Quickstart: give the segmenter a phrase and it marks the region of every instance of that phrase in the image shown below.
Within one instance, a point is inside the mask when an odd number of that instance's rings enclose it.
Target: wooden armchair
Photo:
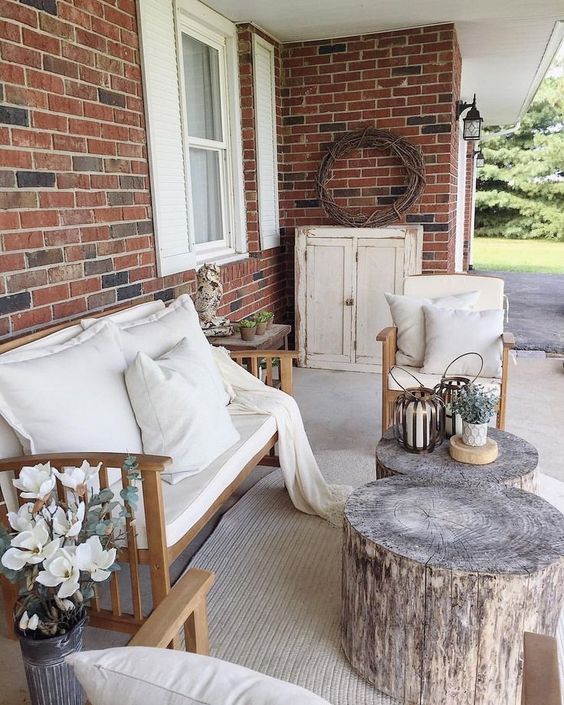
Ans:
[[[422,298],[432,298],[479,290],[480,294],[475,310],[505,309],[504,280],[499,278],[462,274],[438,275],[418,275],[406,277],[404,287],[404,295]],[[382,434],[392,423],[394,401],[401,392],[393,383],[390,377],[390,370],[396,364],[397,342],[397,328],[391,326],[382,330],[377,336],[377,341],[382,343]],[[504,331],[502,338],[502,375],[499,381],[499,405],[497,413],[496,424],[499,429],[505,429],[507,401],[507,390],[509,359],[509,353],[515,344],[514,335]],[[417,369],[409,370],[417,374]]]

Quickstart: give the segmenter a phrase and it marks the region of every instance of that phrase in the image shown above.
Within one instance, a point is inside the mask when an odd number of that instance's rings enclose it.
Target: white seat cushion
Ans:
[[[426,387],[431,389],[441,381],[441,374],[426,374],[422,372],[420,368],[403,365],[401,368],[394,368],[393,374],[399,382],[394,381],[390,373],[388,377],[388,389],[395,390],[401,391],[402,387],[415,387],[419,385],[408,373],[412,374]],[[496,378],[491,378],[479,377],[476,381],[481,384],[498,392],[501,380]]]
[[[232,421],[240,436],[239,441],[202,471],[174,485],[163,483],[163,497],[165,512],[167,547],[173,546],[205,513],[218,497],[239,474],[244,467],[276,433],[276,422],[272,416],[255,414],[231,414]],[[140,500],[137,516],[138,544],[140,548],[147,548],[142,491]],[[119,493],[119,482],[112,486],[113,491]]]

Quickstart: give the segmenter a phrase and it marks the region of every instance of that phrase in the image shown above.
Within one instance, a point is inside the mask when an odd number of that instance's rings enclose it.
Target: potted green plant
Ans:
[[[456,399],[452,403],[452,413],[459,415],[462,421],[462,441],[467,445],[476,447],[485,445],[487,441],[487,433],[488,423],[496,411],[499,399],[499,395],[493,390],[489,390],[478,384],[471,383],[462,388]]]
[[[246,319],[242,319],[239,323],[239,327],[241,338],[246,341],[252,341],[255,336],[257,324],[254,318],[250,318]]]
[[[257,335],[264,335],[266,332],[268,321],[268,317],[267,312],[258,312],[254,317],[257,325],[256,332]]]
[[[15,630],[19,638],[32,705],[45,705],[54,701],[66,705],[84,705],[84,694],[65,658],[70,653],[81,650],[83,632],[87,619],[86,606],[94,594],[94,586],[109,579],[113,571],[119,569],[116,560],[118,550],[126,545],[126,525],[124,519],[133,515],[137,505],[138,489],[131,484],[121,490],[122,504],[110,489],[94,490],[101,464],[93,468],[86,461],[79,467],[69,467],[60,472],[48,463],[23,468],[13,483],[26,503],[22,504],[17,512],[8,512],[9,529],[0,524],[0,573],[19,586],[19,597],[14,610]],[[135,458],[128,456],[123,467],[130,482],[139,479]]]
[[[274,321],[274,313],[271,311],[267,311],[263,312],[266,319],[267,324],[266,326],[267,330],[271,329]]]

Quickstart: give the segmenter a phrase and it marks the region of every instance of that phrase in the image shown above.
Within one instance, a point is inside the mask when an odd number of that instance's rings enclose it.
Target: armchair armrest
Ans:
[[[562,705],[559,673],[557,644],[556,639],[550,636],[525,632],[524,637],[524,654],[522,696],[521,705]]]
[[[156,608],[130,641],[129,646],[140,646],[160,648],[166,648],[173,642],[180,629],[185,628],[186,649],[204,655],[208,653],[207,614],[206,606],[207,594],[214,581],[213,573],[195,568],[191,568],[180,578],[165,598]]]
[[[515,347],[515,339],[514,334],[510,332],[504,331],[502,334],[502,342],[504,348],[511,349]]]
[[[391,341],[393,337],[397,335],[397,327],[389,326],[380,331],[375,339],[379,342],[386,342]]]
[[[270,386],[274,386],[273,381],[273,359],[280,359],[280,389],[286,393],[291,395],[293,392],[293,360],[298,358],[299,354],[295,351],[279,350],[239,350],[235,351],[230,351],[230,355],[233,360],[242,366],[244,360],[249,360],[249,372],[260,379],[260,362],[264,360],[266,365],[265,383]]]

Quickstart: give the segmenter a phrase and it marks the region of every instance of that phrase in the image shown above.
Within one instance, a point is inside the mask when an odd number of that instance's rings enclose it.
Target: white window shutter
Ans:
[[[280,245],[278,189],[277,143],[275,96],[274,47],[255,34],[253,38],[253,54],[255,113],[255,131],[257,162],[258,215],[262,250]]]
[[[177,56],[175,12],[173,0],[138,0],[138,10],[140,30],[143,77],[154,225],[157,250],[157,264],[159,276],[163,276],[195,268],[195,256],[190,250],[188,227],[186,185]]]

